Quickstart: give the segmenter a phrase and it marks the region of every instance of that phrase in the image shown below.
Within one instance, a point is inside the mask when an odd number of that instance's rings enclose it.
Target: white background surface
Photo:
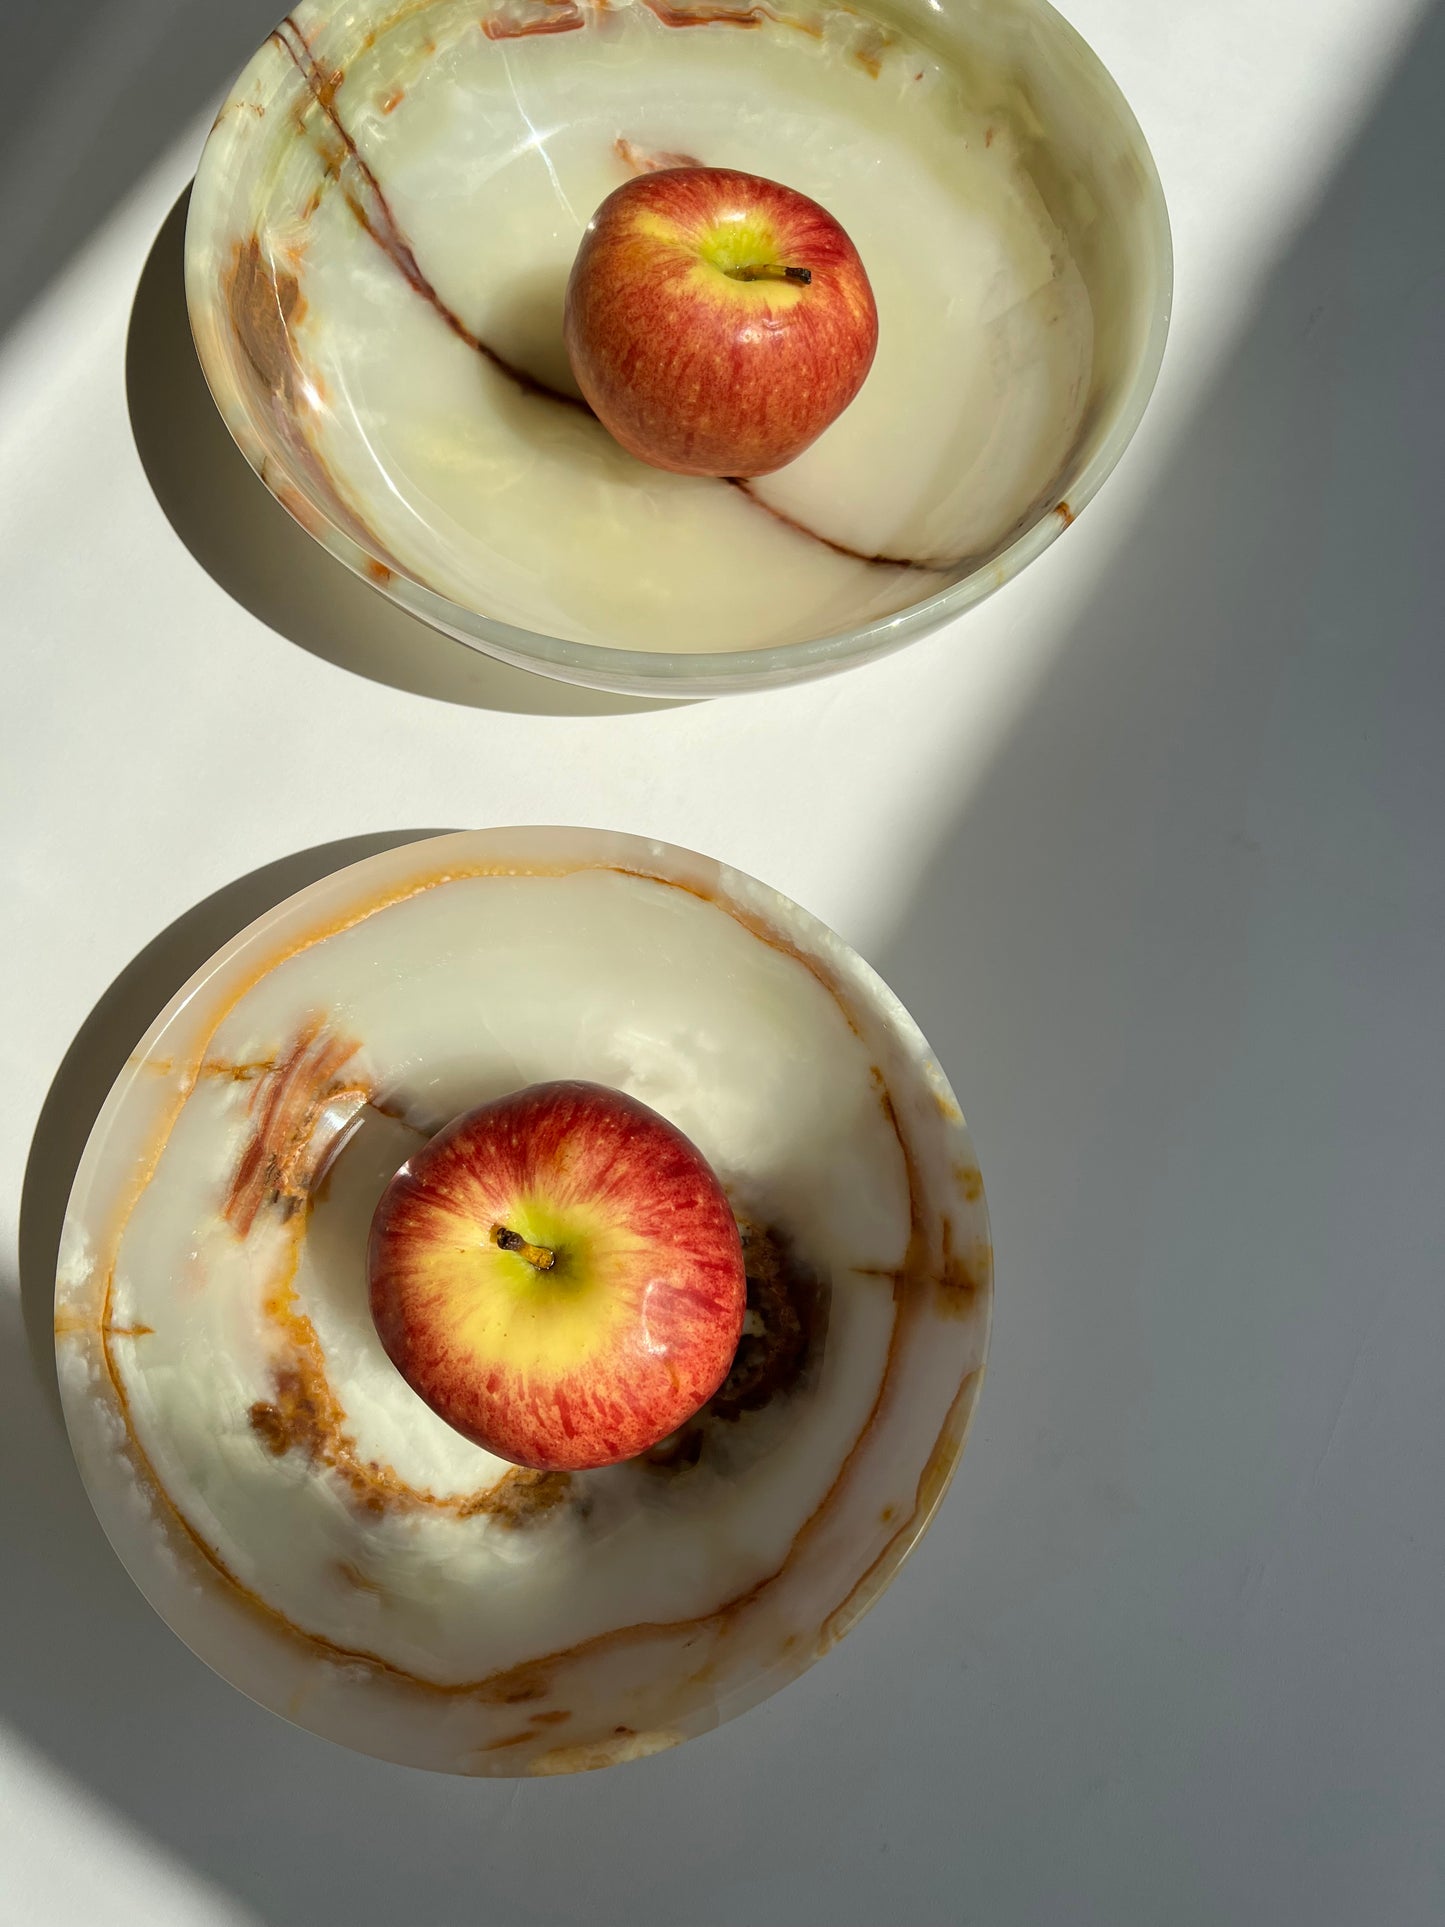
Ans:
[[[1407,0],[1072,0],[1068,11],[1120,79],[1155,149],[1176,225],[1175,333],[1146,427],[1101,498],[1042,560],[985,608],[892,661],[798,692],[642,712],[499,670],[392,613],[293,530],[232,453],[203,396],[184,332],[174,218],[215,93],[269,24],[272,0],[7,0],[7,123],[0,141],[0,762],[4,946],[0,956],[0,1921],[700,1927],[939,1927],[943,1923],[1435,1923],[1445,1916],[1445,1331],[1441,1095],[1445,1080],[1445,622],[1445,225],[1445,12]],[[961,1473],[935,1528],[882,1604],[830,1660],[760,1710],[673,1755],[570,1783],[454,1783],[350,1757],[248,1706],[166,1633],[111,1558],[70,1467],[45,1362],[57,1215],[90,1120],[126,1050],[187,971],[253,913],[381,838],[435,827],[535,820],[607,824],[695,845],[768,879],[835,924],[889,976],[940,1051],[976,1131],[996,1227],[999,1303],[990,1377]]]

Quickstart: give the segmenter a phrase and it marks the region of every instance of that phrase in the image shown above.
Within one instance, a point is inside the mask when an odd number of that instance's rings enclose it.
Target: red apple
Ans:
[[[741,1335],[746,1289],[739,1231],[718,1179],[694,1145],[655,1111],[618,1091],[583,1082],[557,1082],[524,1089],[458,1117],[414,1155],[392,1180],[373,1215],[369,1248],[370,1309],[383,1346],[408,1383],[433,1410],[475,1443],[522,1466],[562,1470],[600,1466],[637,1455],[671,1433],[709,1399],[727,1375]]]
[[[565,337],[573,370],[587,402],[623,447],[651,465],[682,473],[740,478],[769,473],[800,455],[855,397],[871,366],[877,343],[877,313],[866,272],[848,235],[826,210],[800,193],[761,177],[718,168],[676,167],[643,174],[614,191],[592,217],[573,266],[566,294]]]

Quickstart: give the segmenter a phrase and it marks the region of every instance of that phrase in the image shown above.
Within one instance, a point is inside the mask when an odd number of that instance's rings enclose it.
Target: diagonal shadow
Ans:
[[[1001,1286],[1001,1339],[1048,1355],[1060,1424],[1084,1417],[1091,1370],[1109,1376],[1137,1347],[1138,1310],[1117,1256],[1136,1199],[1166,1174],[1180,1124],[1220,1076],[1245,1027],[1262,911],[1292,880],[1257,823],[1288,823],[1289,862],[1304,862],[1311,837],[1339,838],[1341,888],[1368,837],[1383,841],[1381,881],[1414,835],[1445,830],[1439,748],[1400,741],[1394,782],[1418,769],[1414,819],[1392,818],[1391,772],[1375,766],[1367,733],[1391,726],[1385,707],[1408,689],[1431,737],[1445,711],[1445,550],[1436,527],[1445,505],[1445,389],[1440,360],[1445,282],[1445,227],[1430,213],[1432,186],[1445,177],[1445,122],[1428,104],[1445,81],[1445,9],[1436,7],[1324,203],[1273,276],[1247,338],[1204,405],[1095,603],[1071,631],[1029,709],[936,852],[880,964],[954,1076],[982,1150],[999,1245],[1030,1286],[1011,1307]],[[1058,1493],[1065,1513],[1088,1486],[1121,1475],[1135,1444],[1123,1411],[1087,1417],[1097,1452]],[[1311,1086],[1309,1065],[1269,1057],[1267,1074]],[[1070,1557],[1072,1532],[1065,1516],[1052,1522],[1050,1561]]]
[[[1309,1334],[1302,1286],[1278,1309],[1230,1218],[1240,1197],[1258,1206],[1243,1232],[1284,1236],[1268,1219],[1272,1172],[1250,1170],[1249,1141],[1210,1171],[1232,1187],[1223,1200],[1182,1172],[1189,1210],[1161,1224],[1172,1145],[1246,1035],[1265,1069],[1242,1093],[1267,1120],[1286,1102],[1266,1080],[1311,1074],[1314,1099],[1332,1095],[1311,1064],[1254,1036],[1243,973],[1277,854],[1251,846],[1251,800],[1262,784],[1299,864],[1361,808],[1349,703],[1366,669],[1410,679],[1418,733],[1398,749],[1397,799],[1433,836],[1442,820],[1437,739],[1445,656],[1420,613],[1445,606],[1440,549],[1424,486],[1442,441],[1433,258],[1445,15],[1437,10],[1317,213],[1263,289],[1259,311],[1100,592],[1062,647],[1054,673],[944,843],[883,965],[954,1075],[982,1147],[1002,1260],[996,1362],[965,1472],[927,1546],[852,1644],[850,1737],[909,1761],[908,1792],[860,1778],[909,1850],[881,1859],[872,1817],[846,1804],[817,1819],[798,1789],[840,1783],[812,1683],[712,1739],[620,1772],[523,1788],[442,1781],[349,1756],[250,1707],[181,1649],[132,1591],[90,1518],[61,1438],[13,1344],[0,1351],[0,1451],[28,1475],[0,1483],[0,1716],[147,1834],[273,1922],[300,1927],[588,1922],[643,1927],[761,1917],[842,1927],[930,1927],[962,1915],[995,1920],[1350,1920],[1407,1916],[1338,1879],[1348,1828],[1311,1833],[1312,1867],[1288,1832],[1258,1891],[1235,1889],[1259,1869],[1229,1851],[1251,1822],[1229,1805],[1237,1776],[1198,1699],[1214,1675],[1176,1660],[1186,1635],[1207,1649],[1224,1526],[1171,1538],[1164,1523],[1247,1486],[1274,1410],[1228,1343],[1230,1318],[1280,1348]],[[1040,1647],[1003,1670],[879,1663],[880,1645],[911,1628],[925,1653],[954,1653],[963,1626],[1018,1625],[1100,1545],[1133,1532],[1158,1541],[1159,1586],[1192,1581],[1201,1619],[1152,1625],[1158,1601],[1121,1596],[1103,1558],[1096,1615],[1072,1630],[1076,1715],[1048,1738],[1073,1775],[1060,1778],[1030,1722],[1056,1656]],[[1139,1636],[1120,1666],[1151,1666],[1161,1713],[1137,1710],[1143,1773],[1192,1745],[1200,1759],[1169,1837],[1131,1824],[1167,1793],[1132,1780],[1118,1860],[1085,1859],[1073,1835],[1081,1787],[1110,1786],[1122,1741],[1104,1716],[1111,1615]],[[1181,1856],[1169,1902],[1137,1909],[1044,1889],[1082,1867],[1128,1894],[1125,1861],[1172,1850]],[[1139,1253],[1175,1233],[1204,1249],[1187,1282],[1145,1273]],[[1298,1765],[1286,1724],[1272,1736],[1281,1784]],[[1381,840],[1381,910],[1394,916],[1390,848]],[[1320,1759],[1349,1757],[1349,1733],[1320,1740]],[[1285,1875],[1311,1884],[1312,1908],[1291,1905]],[[1222,1224],[1238,1276],[1213,1263]],[[1167,1713],[1186,1723],[1167,1744],[1151,1722]],[[1161,1325],[1163,1300],[1184,1304],[1178,1331]],[[1262,767],[1276,742],[1293,761]]]
[[[0,339],[23,315],[184,127],[225,88],[274,25],[277,0],[228,0],[224,7],[153,0],[4,0],[6,70],[15,78],[0,128]]]
[[[1441,1457],[1439,1092],[1445,1081],[1445,903],[1439,856],[1445,825],[1445,457],[1445,232],[1435,199],[1445,174],[1445,9],[1427,19],[1347,165],[1267,286],[1258,314],[1097,596],[1068,636],[1039,692],[936,850],[879,964],[950,1069],[979,1145],[1000,1260],[989,1390],[935,1573],[988,1636],[987,1666],[1019,1688],[1015,1723],[989,1722],[990,1783],[959,1785],[997,1846],[971,1895],[979,1920],[1438,1920],[1445,1865],[1432,1815],[1444,1798],[1442,1671],[1403,1662],[1419,1643],[1414,1609],[1445,1583],[1440,1534],[1415,1529]],[[1073,1707],[1041,1770],[1037,1721]],[[1102,1785],[1090,1841],[1078,1839],[1082,1802]],[[1117,1887],[1070,1889],[1084,1865]],[[1116,1904],[1148,1883],[1159,1908]],[[1428,1397],[1416,1361],[1435,1359]]]

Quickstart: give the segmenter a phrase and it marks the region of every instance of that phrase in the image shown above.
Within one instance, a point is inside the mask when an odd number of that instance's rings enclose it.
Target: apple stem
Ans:
[[[782,266],[771,264],[755,264],[727,270],[730,277],[743,281],[772,280],[787,281],[800,285],[809,285],[812,278],[811,270],[802,267]]]
[[[519,1255],[541,1272],[554,1268],[555,1254],[552,1250],[529,1243],[518,1234],[500,1225],[493,1225],[491,1232],[491,1241],[504,1251]]]

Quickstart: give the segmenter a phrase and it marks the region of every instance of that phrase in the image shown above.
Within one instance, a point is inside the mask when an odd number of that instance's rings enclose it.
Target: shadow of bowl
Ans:
[[[135,443],[149,483],[172,528],[197,562],[230,596],[278,634],[340,668],[410,693],[501,712],[553,715],[606,715],[677,706],[666,702],[604,693],[525,673],[469,648],[416,619],[355,576],[308,535],[259,481],[230,436],[208,390],[192,341],[184,291],[183,250],[189,188],[168,213],[145,262],[133,306],[126,347],[127,400]]]

